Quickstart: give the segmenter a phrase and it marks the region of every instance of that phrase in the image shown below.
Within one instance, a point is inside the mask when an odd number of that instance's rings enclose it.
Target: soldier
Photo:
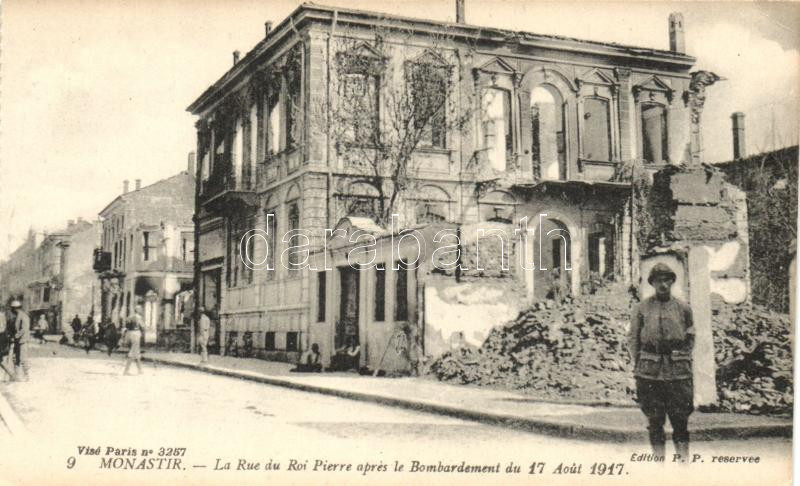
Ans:
[[[30,319],[26,312],[21,309],[22,305],[19,300],[15,300],[10,303],[11,311],[11,320],[13,323],[14,334],[13,339],[13,346],[15,370],[15,379],[19,380],[21,367],[24,376],[22,380],[27,381],[29,380],[28,343],[30,338]]]
[[[206,313],[204,307],[200,306],[198,310],[199,315],[198,330],[197,343],[200,349],[201,359],[201,364],[208,363],[208,344],[211,324],[210,319]]]
[[[648,421],[649,438],[655,454],[663,457],[665,453],[665,440],[664,425],[667,415],[673,428],[673,439],[676,453],[680,454],[682,460],[687,460],[689,452],[688,418],[693,411],[692,353],[694,342],[694,334],[692,313],[688,305],[671,295],[671,288],[677,278],[675,274],[666,264],[658,263],[651,270],[648,281],[655,288],[655,295],[643,301],[633,310],[629,338],[629,348],[635,367],[634,373],[639,404]]]

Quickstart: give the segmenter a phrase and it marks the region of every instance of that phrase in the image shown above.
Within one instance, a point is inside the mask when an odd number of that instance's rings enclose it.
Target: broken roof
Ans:
[[[658,61],[677,64],[688,69],[697,60],[689,55],[668,50],[646,48],[615,43],[581,39],[564,36],[539,34],[523,31],[478,26],[469,24],[408,17],[370,11],[325,6],[307,2],[302,4],[297,8],[240,60],[187,107],[187,111],[196,114],[202,112],[217,95],[237,79],[263,54],[288,34],[296,33],[299,25],[308,20],[316,20],[341,23],[366,24],[375,24],[382,21],[392,21],[398,24],[413,24],[412,29],[423,32],[446,28],[456,37],[503,42],[513,41],[552,49],[620,57],[650,58]]]

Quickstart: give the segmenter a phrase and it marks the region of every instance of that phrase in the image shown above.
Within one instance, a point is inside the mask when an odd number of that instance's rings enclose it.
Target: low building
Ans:
[[[101,246],[94,253],[94,268],[98,273],[101,292],[100,315],[101,319],[119,326],[123,318],[132,313],[136,305],[142,305],[145,343],[152,343],[173,339],[178,328],[184,328],[184,340],[188,341],[189,330],[182,319],[176,319],[175,300],[182,301],[180,295],[193,287],[194,229],[192,220],[194,199],[193,154],[190,158],[188,170],[144,187],[138,179],[134,190],[128,191],[128,181],[124,182],[123,192],[99,213],[102,220]]]

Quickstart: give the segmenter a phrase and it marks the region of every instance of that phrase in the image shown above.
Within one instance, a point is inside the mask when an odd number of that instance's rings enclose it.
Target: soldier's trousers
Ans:
[[[668,416],[673,430],[673,440],[679,453],[688,450],[689,435],[688,428],[688,419],[693,411],[693,383],[692,379],[665,381],[636,378],[637,392],[641,409],[648,420],[648,431],[651,444],[656,452],[663,454],[665,439],[664,426]]]
[[[28,343],[17,343],[15,342],[13,347],[14,357],[14,362],[15,368],[21,367],[24,374],[27,378],[29,372],[28,349]]]

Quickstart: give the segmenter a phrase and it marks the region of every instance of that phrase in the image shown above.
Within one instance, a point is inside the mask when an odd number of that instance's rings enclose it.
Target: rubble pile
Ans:
[[[627,330],[632,302],[624,286],[612,284],[599,288],[596,293],[557,304],[551,301],[538,302],[523,312],[514,320],[494,329],[480,348],[464,347],[448,351],[431,363],[427,371],[439,380],[517,390],[540,398],[597,401],[624,401],[634,398],[635,385],[627,347]],[[793,399],[791,346],[788,317],[753,305],[734,305],[715,303],[712,318],[716,355],[719,402],[715,409],[721,411],[762,414],[790,414]]]
[[[630,297],[624,285],[609,285],[601,288],[593,295],[582,296],[580,300],[568,299],[558,305],[552,301],[539,302],[520,314],[515,320],[493,330],[480,348],[465,347],[447,352],[431,364],[429,371],[440,380],[520,390],[544,398],[583,400],[624,400],[633,396],[634,384],[626,340],[630,301]]]
[[[793,362],[790,330],[791,324],[787,315],[773,312],[763,307],[745,304],[735,306],[714,302],[712,319],[717,368],[718,408],[725,411],[765,414],[790,414],[793,406]]]

